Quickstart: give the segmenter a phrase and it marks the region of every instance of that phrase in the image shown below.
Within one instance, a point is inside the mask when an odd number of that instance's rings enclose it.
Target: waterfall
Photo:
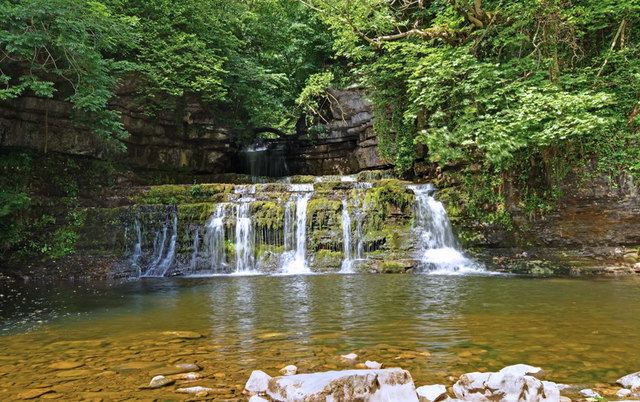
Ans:
[[[208,253],[210,257],[210,268],[212,272],[219,272],[227,269],[227,265],[225,247],[225,222],[224,222],[227,204],[218,204],[206,227],[205,238],[205,243],[208,249]]]
[[[313,195],[313,184],[291,184],[291,190],[296,192],[291,196],[295,201],[295,242],[293,250],[287,250],[283,256],[283,261],[282,272],[286,274],[298,274],[311,272],[306,263],[306,258],[307,208],[308,202]],[[292,222],[291,215],[287,223],[287,214],[285,210],[285,245],[287,242],[287,234],[292,232]],[[288,243],[294,243],[290,239]]]
[[[353,261],[352,256],[351,231],[351,220],[348,207],[347,199],[346,198],[342,200],[342,224],[343,244],[343,248],[344,258],[342,262],[341,269],[341,273],[352,273],[352,265]]]
[[[178,229],[178,220],[177,211],[172,210],[170,214],[172,218],[172,234],[169,243],[169,247],[166,254],[163,257],[168,231],[168,222],[169,216],[165,221],[162,230],[162,237],[160,237],[160,233],[156,233],[156,238],[154,244],[154,255],[155,257],[149,269],[145,272],[144,276],[149,277],[161,277],[166,275],[174,261],[176,248]]]
[[[137,272],[137,276],[140,277],[142,273],[141,270],[140,261],[142,254],[142,235],[141,226],[140,222],[138,218],[136,218],[134,224],[134,229],[136,233],[136,241],[131,259],[131,264],[135,267]]]
[[[443,205],[433,197],[435,189],[431,184],[425,185],[414,185],[409,187],[414,193],[416,197],[414,227],[419,236],[420,260],[432,273],[459,274],[470,272],[481,272],[482,270],[477,264],[465,257],[460,250],[452,230],[451,225]]]
[[[192,247],[192,253],[190,265],[190,273],[194,273],[197,269],[197,262],[199,249],[200,235],[199,236],[200,231],[197,227],[194,232],[194,239]]]
[[[250,216],[251,208],[250,202],[244,202],[236,206],[235,250],[236,258],[236,273],[247,273],[253,271],[254,265],[254,242],[253,223]]]

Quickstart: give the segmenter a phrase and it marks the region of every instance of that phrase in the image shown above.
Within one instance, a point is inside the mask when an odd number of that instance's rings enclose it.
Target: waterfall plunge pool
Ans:
[[[14,400],[19,392],[40,386],[52,387],[65,401],[92,396],[113,400],[132,398],[177,398],[173,387],[139,391],[138,386],[148,383],[152,370],[179,362],[199,363],[205,378],[194,383],[221,390],[215,398],[246,400],[239,394],[252,369],[261,369],[272,375],[287,364],[296,364],[302,373],[347,368],[338,356],[354,352],[366,359],[410,370],[417,385],[436,383],[451,385],[450,377],[473,371],[493,371],[517,362],[542,366],[552,381],[580,384],[610,383],[640,367],[637,346],[640,342],[640,288],[638,279],[613,280],[537,279],[501,276],[353,275],[306,275],[298,276],[230,276],[201,279],[173,278],[146,279],[113,286],[82,285],[30,286],[11,285],[0,288],[2,299],[0,307],[0,400]],[[198,339],[183,339],[168,335],[164,331],[194,331],[205,336]],[[51,364],[70,361],[83,365],[70,370],[55,370]]]

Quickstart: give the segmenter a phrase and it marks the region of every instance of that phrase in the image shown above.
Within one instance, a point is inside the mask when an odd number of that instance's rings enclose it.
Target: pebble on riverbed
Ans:
[[[152,378],[149,384],[149,385],[141,387],[141,389],[155,389],[170,385],[175,383],[175,380],[164,377],[166,376],[161,375],[157,375]]]
[[[364,366],[368,369],[381,369],[383,365],[384,364],[375,361],[371,361],[367,360],[364,364]]]
[[[206,387],[200,386],[193,386],[195,387],[179,388],[176,391],[177,393],[190,394],[198,396],[207,396],[209,392],[214,391],[214,389]]]
[[[286,367],[282,368],[279,372],[283,375],[287,376],[290,375],[294,375],[296,374],[298,370],[297,366],[293,365],[287,365]]]
[[[358,356],[357,354],[353,353],[348,353],[350,354],[342,355],[341,354],[341,359],[346,362],[351,363],[355,362],[357,360]]]
[[[173,366],[152,370],[150,374],[153,375],[173,375],[192,372],[200,371],[201,369],[197,364],[191,363],[180,363],[182,364],[177,364]]]

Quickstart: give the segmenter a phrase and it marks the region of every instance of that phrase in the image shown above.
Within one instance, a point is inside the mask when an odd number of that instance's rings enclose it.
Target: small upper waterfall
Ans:
[[[294,185],[291,185],[291,190],[297,192],[291,195],[295,200],[295,241],[293,250],[286,250],[283,263],[282,272],[288,274],[298,274],[311,272],[307,264],[306,258],[307,224],[307,206],[310,199],[313,195],[313,185],[309,184]],[[291,219],[287,223],[287,214],[285,213],[285,240],[287,238],[287,233],[290,233],[292,224]],[[293,243],[290,239],[288,243]],[[285,248],[287,242],[285,241]]]
[[[454,234],[443,204],[434,198],[435,188],[430,184],[424,185],[413,185],[408,187],[414,192],[416,197],[414,223],[414,227],[419,236],[420,260],[432,273],[456,273],[477,272],[482,270],[476,264],[469,259],[460,251]]]

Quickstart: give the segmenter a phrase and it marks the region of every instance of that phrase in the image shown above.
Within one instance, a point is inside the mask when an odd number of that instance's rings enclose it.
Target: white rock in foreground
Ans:
[[[415,388],[410,372],[398,368],[376,370],[355,370],[333,371],[309,374],[302,374],[290,376],[277,377],[270,379],[267,395],[275,400],[293,402],[330,401],[345,401],[356,400],[366,402],[389,402],[393,401],[418,402]]]
[[[640,390],[640,371],[635,373],[624,376],[617,380],[617,383],[621,385],[626,388],[633,390]]]
[[[417,395],[420,402],[434,402],[442,400],[447,397],[447,391],[445,385],[429,385],[418,387],[416,390]]]
[[[269,402],[268,400],[256,395],[254,395],[247,401],[250,402]]]
[[[530,365],[524,364],[517,364],[515,365],[507,366],[500,370],[499,373],[512,375],[517,376],[524,376],[526,375],[541,379],[544,377],[544,371],[539,367],[535,367]]]
[[[294,375],[296,374],[298,370],[297,366],[293,365],[287,365],[286,367],[282,368],[279,372],[283,375],[287,376],[290,375]]]
[[[255,370],[251,373],[250,377],[245,385],[244,392],[250,395],[262,394],[266,394],[268,387],[269,381],[273,378],[261,370]]]
[[[469,402],[488,402],[492,401],[513,402],[558,402],[560,395],[559,390],[556,384],[548,381],[541,381],[534,377],[526,375],[515,375],[511,374],[507,371],[506,373],[485,373],[475,372],[462,375],[459,380],[453,387],[454,392],[457,398]]]

